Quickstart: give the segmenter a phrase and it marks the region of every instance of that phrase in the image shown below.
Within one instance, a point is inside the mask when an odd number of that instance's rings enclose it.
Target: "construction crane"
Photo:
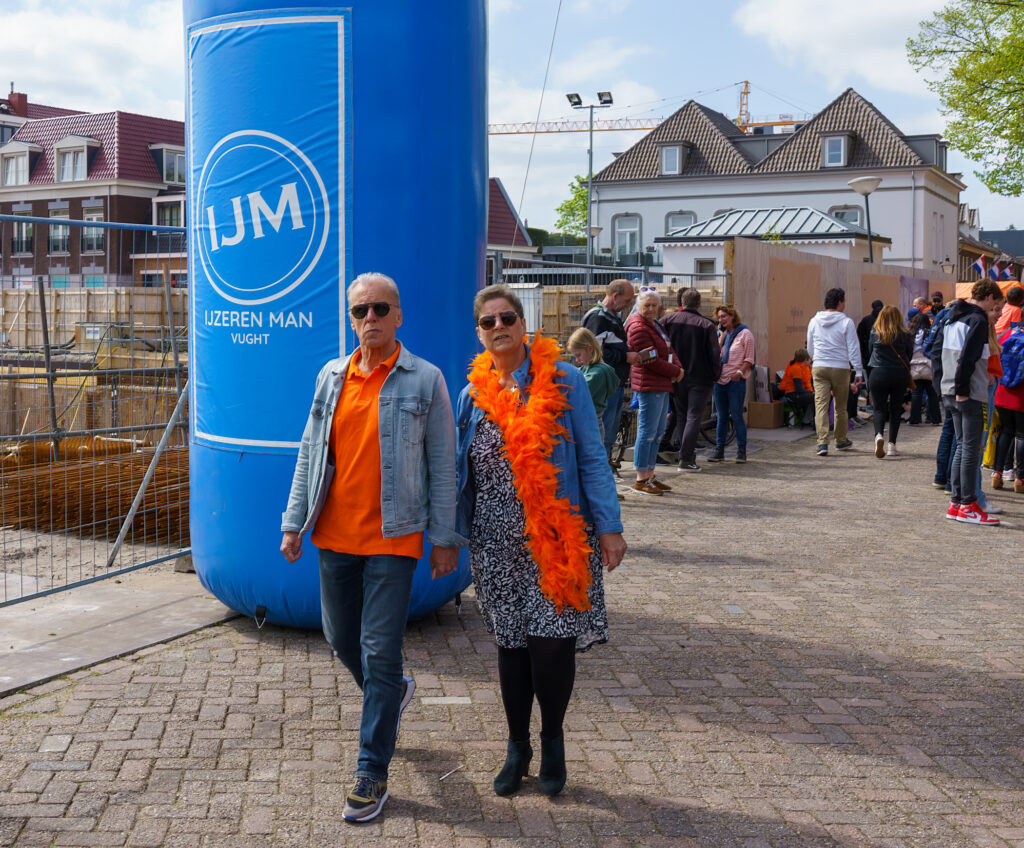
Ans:
[[[488,124],[488,135],[589,132],[590,127],[589,121],[563,119],[551,121]],[[750,82],[745,80],[740,93],[739,113],[734,122],[738,128],[747,134],[754,134],[754,127],[795,127],[805,122],[807,117],[796,118],[780,115],[778,120],[752,122],[749,107]],[[623,118],[593,121],[593,131],[653,130],[665,121],[664,117],[656,118]]]

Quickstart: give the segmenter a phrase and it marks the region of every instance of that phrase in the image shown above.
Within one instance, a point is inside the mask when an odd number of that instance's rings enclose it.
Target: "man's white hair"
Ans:
[[[349,285],[346,292],[346,301],[351,303],[353,290],[360,286],[375,282],[383,283],[389,290],[393,298],[396,305],[400,306],[400,294],[396,283],[391,277],[379,272],[365,272],[358,275]]]

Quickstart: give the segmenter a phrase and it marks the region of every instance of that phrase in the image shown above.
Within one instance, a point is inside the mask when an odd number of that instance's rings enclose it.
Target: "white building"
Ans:
[[[595,251],[613,254],[625,264],[640,264],[645,253],[650,264],[661,266],[661,249],[654,239],[733,210],[781,207],[810,207],[863,228],[867,224],[863,198],[847,185],[852,178],[871,175],[881,177],[881,184],[870,197],[871,231],[884,234],[892,243],[875,252],[876,261],[934,271],[956,258],[959,194],[965,187],[958,175],[946,173],[946,143],[937,135],[905,136],[871,104],[850,88],[792,133],[747,135],[722,114],[690,101],[593,177],[592,223],[602,228],[595,241]],[[705,264],[688,269],[689,273],[721,273],[722,269]]]

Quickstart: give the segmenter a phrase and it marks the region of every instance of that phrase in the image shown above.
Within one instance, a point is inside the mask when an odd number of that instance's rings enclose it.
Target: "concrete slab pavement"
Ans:
[[[907,428],[900,437],[900,457],[875,460],[869,434],[857,430],[854,450],[816,458],[812,439],[766,445],[745,466],[727,462],[689,475],[658,471],[676,489],[662,497],[631,495],[623,504],[629,558],[606,580],[612,641],[581,656],[566,725],[569,784],[562,796],[548,800],[529,777],[518,796],[497,798],[490,783],[503,758],[505,730],[496,677],[495,647],[470,599],[459,617],[451,605],[407,629],[406,670],[417,678],[417,694],[406,713],[390,778],[391,797],[381,818],[361,827],[341,824],[341,807],[355,765],[360,696],[318,635],[232,620],[79,671],[0,700],[0,846],[275,846],[541,846],[782,848],[786,846],[881,846],[885,848],[1024,846],[1024,592],[1020,566],[1024,497],[1005,490],[994,495],[1013,527],[981,528],[944,520],[945,498],[930,486],[936,428]]]

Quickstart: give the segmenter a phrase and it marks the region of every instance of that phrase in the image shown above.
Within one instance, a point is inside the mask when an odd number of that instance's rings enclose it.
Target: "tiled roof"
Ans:
[[[904,139],[903,135],[883,114],[850,87],[831,103],[793,133],[787,140],[755,166],[755,172],[770,173],[822,170],[821,137],[825,134],[850,132],[853,136],[847,158],[847,168],[905,167],[924,164],[921,158]]]
[[[660,173],[659,150],[661,145],[673,142],[687,142],[692,146],[680,176],[701,176],[745,173],[751,170],[750,162],[728,138],[743,134],[727,117],[691,100],[611,163],[595,175],[594,180],[628,180],[658,178]]]
[[[659,145],[676,141],[690,142],[692,147],[680,177],[778,173],[824,170],[821,160],[821,138],[823,134],[848,133],[852,135],[847,164],[847,168],[907,167],[925,164],[898,129],[870,103],[851,88],[846,90],[761,160],[753,164],[734,142],[739,138],[748,138],[725,115],[690,101],[615,160],[595,175],[595,181],[642,180],[660,178]]]
[[[31,184],[54,183],[54,154],[53,145],[70,135],[86,136],[101,143],[91,163],[86,178],[90,180],[104,180],[121,179],[160,183],[164,182],[149,149],[149,144],[164,143],[184,147],[184,122],[116,111],[103,113],[81,114],[30,121],[20,127],[11,140],[41,145],[43,151],[36,163],[29,180]]]
[[[78,110],[75,110],[58,107],[27,102],[27,113],[26,117],[31,120],[78,114],[84,114]],[[6,105],[9,109],[11,114],[15,114],[9,100],[5,98],[0,98],[0,105]]]
[[[489,184],[487,228],[487,244],[498,245],[531,246],[531,242],[499,178],[490,177]]]
[[[668,236],[654,240],[663,243],[692,240],[722,240],[737,237],[759,237],[771,234],[784,238],[843,237],[867,236],[867,230],[860,226],[843,221],[811,207],[778,207],[763,209],[740,209],[730,211],[676,230]],[[875,233],[871,233],[874,239],[881,238]]]
[[[999,248],[1009,255],[1019,257],[1024,257],[1024,230],[981,230],[980,234],[983,239]]]

